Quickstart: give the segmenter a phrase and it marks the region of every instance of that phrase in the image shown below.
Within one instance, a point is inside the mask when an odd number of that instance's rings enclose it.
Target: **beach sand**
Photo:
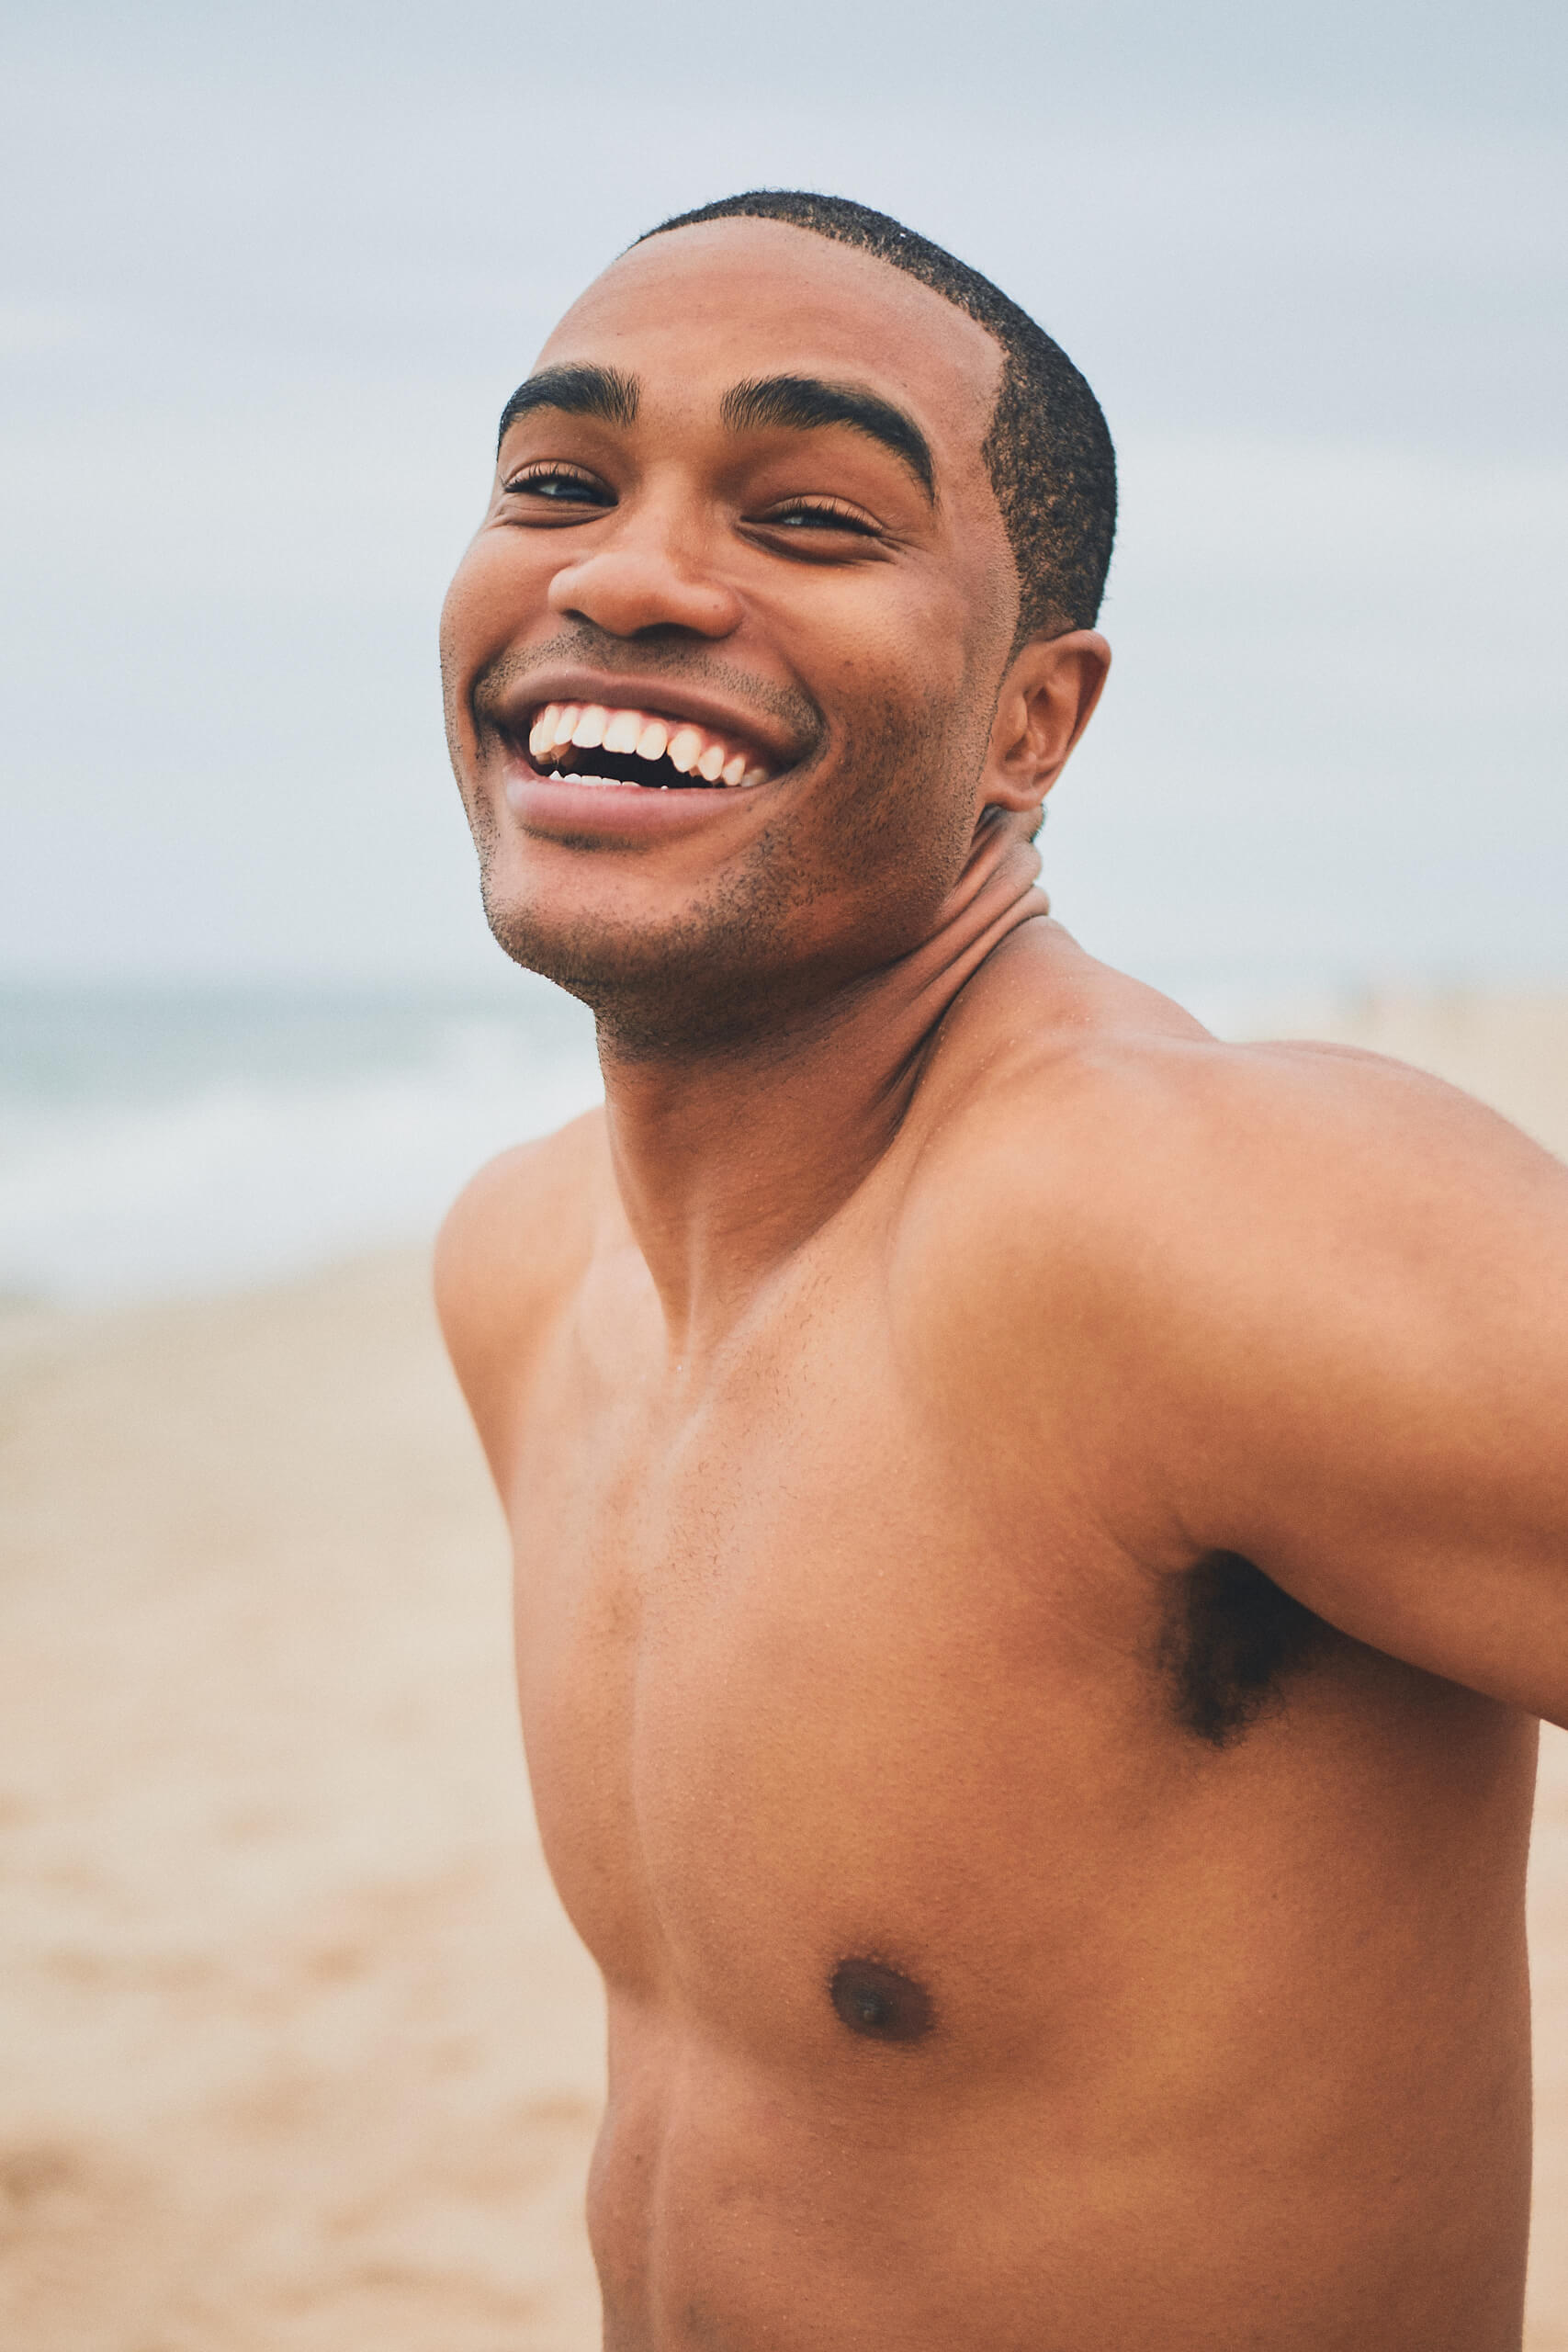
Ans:
[[[599,1994],[545,1878],[524,1787],[511,1691],[504,1544],[479,1454],[438,1350],[418,1258],[361,1263],[263,1295],[94,1317],[17,1313],[0,1324],[0,1831],[6,1893],[0,1934],[0,2346],[28,2352],[591,2352],[597,2314],[579,2207],[602,2081]],[[1547,1734],[1532,1892],[1540,2096],[1530,2352],[1568,2352],[1568,1736]],[[1339,1035],[1443,1068],[1568,1153],[1568,1002],[1455,998],[1367,1000],[1336,1021]]]

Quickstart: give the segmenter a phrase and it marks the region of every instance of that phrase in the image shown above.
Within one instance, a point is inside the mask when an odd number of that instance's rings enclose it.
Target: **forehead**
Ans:
[[[943,472],[978,466],[1001,372],[1002,354],[994,338],[942,296],[868,254],[780,221],[731,218],[660,234],[622,255],[569,310],[544,346],[539,365],[595,360],[640,377],[649,400],[678,392],[684,400],[716,400],[735,382],[778,374],[807,374],[865,383],[908,408],[925,431]]]

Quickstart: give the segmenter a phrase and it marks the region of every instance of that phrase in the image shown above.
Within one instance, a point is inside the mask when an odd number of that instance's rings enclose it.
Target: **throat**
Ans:
[[[790,1005],[787,972],[771,1004],[760,1007],[739,984],[731,992],[745,1025],[720,1038],[633,1037],[601,1011],[599,1035],[611,1158],[622,1207],[660,1296],[675,1354],[685,1357],[728,1328],[765,1280],[833,1218],[894,1148],[920,1093],[942,1025],[974,975],[1015,929],[1047,911],[1034,886],[1039,862],[1028,841],[989,829],[930,935],[882,967],[825,988],[815,1001]]]

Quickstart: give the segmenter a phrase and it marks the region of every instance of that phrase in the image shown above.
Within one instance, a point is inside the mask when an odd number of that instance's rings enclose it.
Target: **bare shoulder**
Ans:
[[[611,1182],[601,1111],[593,1111],[551,1136],[504,1152],[478,1171],[448,1212],[434,1246],[434,1283],[438,1316],[457,1376],[484,1436],[527,1374],[546,1330],[575,1294],[591,1258]]]
[[[952,1215],[955,1182],[976,1205],[974,1222],[993,1230],[1038,1216],[1043,1244],[1065,1225],[1080,1247],[1098,1232],[1122,1255],[1136,1233],[1168,1250],[1220,1238],[1228,1250],[1249,1236],[1280,1242],[1299,1227],[1388,1230],[1389,1217],[1409,1218],[1568,1201],[1568,1170],[1508,1122],[1458,1089],[1406,1065],[1349,1046],[1300,1041],[1233,1044],[1218,1039],[1172,1001],[1094,962],[1053,924],[1037,944],[1021,933],[1014,971],[998,974],[989,1001],[967,1007],[927,1126],[910,1210]]]
[[[910,1169],[893,1236],[897,1278],[887,1286],[898,1353],[931,1427],[998,1495],[1035,1495],[1046,1476],[1139,1568],[1179,1573],[1209,1552],[1239,1554],[1330,1624],[1372,1648],[1512,1706],[1568,1722],[1568,1169],[1476,1101],[1402,1064],[1325,1046],[1221,1044],[1179,1012],[1042,942],[991,977],[990,1002],[972,1003],[911,1136]]]
[[[1409,1404],[1410,1385],[1442,1364],[1456,1414],[1464,1378],[1472,1406],[1529,1378],[1543,1415],[1568,1401],[1568,1170],[1506,1121],[1462,1092],[1401,1064],[1332,1046],[1224,1044],[1165,1000],[1045,938],[995,976],[991,1002],[969,1006],[914,1146],[894,1243],[900,1279],[891,1287],[903,1340],[949,1395],[983,1394],[988,1412],[1029,1444],[1070,1416],[1110,1459],[1112,1430],[1168,1425],[1166,1447],[1212,1454],[1221,1422],[1243,1442],[1323,1419],[1369,1435]]]

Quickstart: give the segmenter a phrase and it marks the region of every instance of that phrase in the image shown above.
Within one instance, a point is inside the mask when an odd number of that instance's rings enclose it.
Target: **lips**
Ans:
[[[767,781],[777,772],[752,743],[693,721],[627,707],[551,702],[535,711],[527,736],[529,758],[539,774],[579,784],[661,789],[746,789]]]

